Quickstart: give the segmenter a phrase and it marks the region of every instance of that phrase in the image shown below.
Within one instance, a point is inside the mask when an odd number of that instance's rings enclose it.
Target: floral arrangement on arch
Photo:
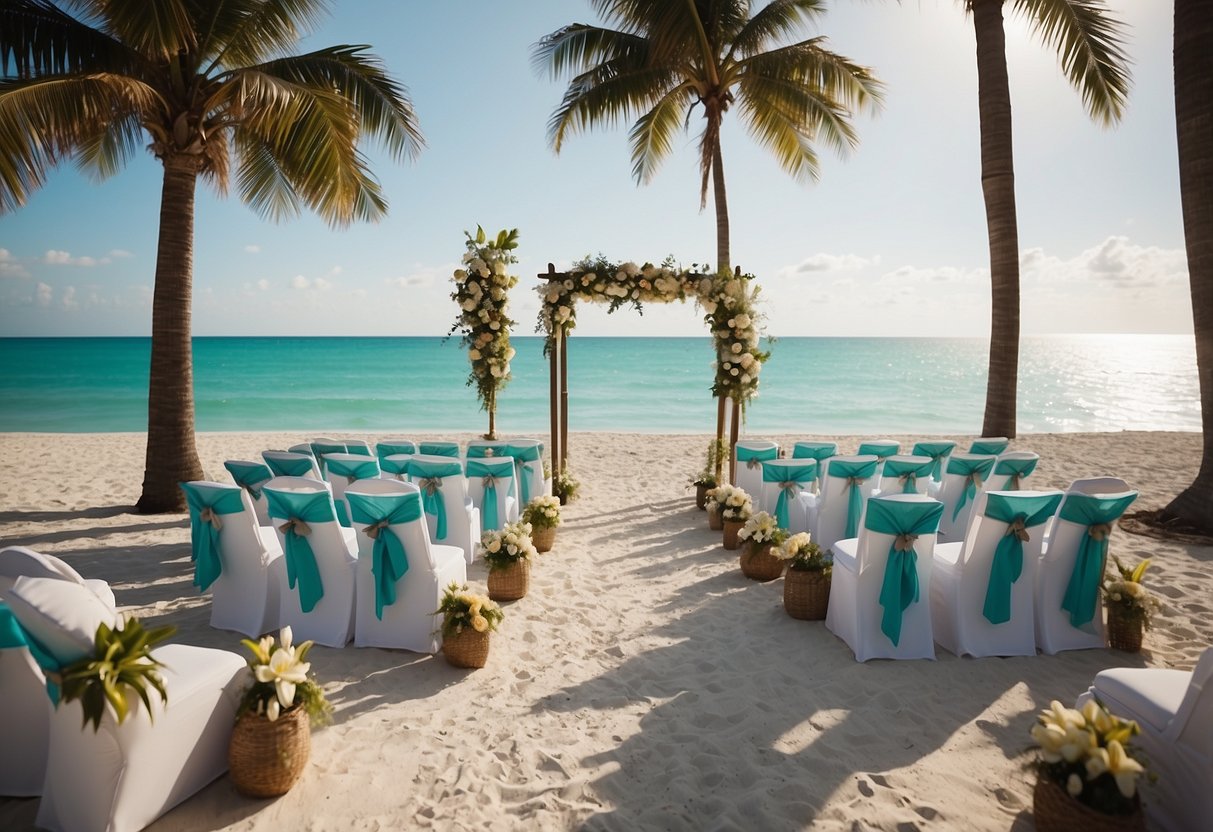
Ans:
[[[509,267],[518,261],[513,252],[517,247],[518,229],[500,231],[495,238],[489,238],[479,225],[475,235],[466,232],[466,250],[462,258],[463,267],[454,271],[452,279],[456,287],[450,297],[459,305],[460,313],[450,332],[462,331],[462,345],[467,347],[471,368],[467,384],[476,387],[481,406],[490,416],[490,439],[495,432],[494,425],[497,393],[510,378],[510,363],[516,352],[510,344],[510,330],[515,322],[508,316],[508,292],[517,282],[517,276],[509,274]]]
[[[585,258],[573,264],[562,280],[551,280],[537,287],[542,300],[537,331],[546,333],[550,344],[557,332],[566,335],[576,326],[576,301],[607,302],[611,313],[627,304],[642,312],[644,303],[695,300],[704,312],[704,319],[711,329],[715,347],[713,395],[726,396],[742,404],[757,395],[759,374],[770,353],[759,349],[763,317],[756,309],[759,292],[752,275],[723,272],[714,276],[692,270],[678,270],[668,258],[660,265],[610,262],[601,256]]]

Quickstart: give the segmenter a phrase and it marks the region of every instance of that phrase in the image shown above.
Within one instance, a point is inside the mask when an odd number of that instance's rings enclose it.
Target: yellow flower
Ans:
[[[1098,734],[1103,735],[1114,727],[1114,721],[1110,714],[1096,702],[1092,700],[1085,703],[1081,711],[1084,718],[1089,725],[1093,727]]]
[[[1086,762],[1088,780],[1093,780],[1106,772],[1112,775],[1122,796],[1132,799],[1136,790],[1136,780],[1144,771],[1144,767],[1129,756],[1120,742],[1112,739],[1105,748],[1097,748],[1092,750]]]
[[[485,632],[488,628],[489,624],[488,620],[484,616],[477,614],[472,618],[471,623],[474,630],[478,632]]]
[[[1083,782],[1078,774],[1070,774],[1066,783],[1066,791],[1073,797],[1078,797],[1081,793],[1083,789]]]
[[[1045,725],[1055,725],[1064,730],[1067,726],[1084,727],[1086,723],[1085,717],[1080,711],[1065,707],[1059,700],[1052,700],[1049,709],[1041,713],[1040,718]]]

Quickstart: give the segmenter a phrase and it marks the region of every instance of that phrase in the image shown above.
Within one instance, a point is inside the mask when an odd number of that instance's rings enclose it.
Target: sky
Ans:
[[[599,252],[614,261],[708,263],[715,259],[715,213],[700,209],[695,122],[651,183],[638,187],[631,175],[626,124],[571,136],[557,156],[547,142],[547,123],[566,86],[532,67],[532,47],[543,36],[571,22],[600,23],[586,0],[400,2],[396,0],[336,0],[329,18],[299,48],[367,43],[409,92],[428,146],[415,162],[395,162],[374,146],[366,148],[391,207],[381,222],[334,230],[308,213],[278,224],[260,218],[233,194],[222,200],[201,184],[196,207],[193,328],[195,335],[444,335],[457,317],[449,278],[464,250],[464,230],[519,228],[518,285],[510,297],[517,336],[534,334],[537,274]],[[887,87],[882,112],[855,118],[861,144],[844,159],[821,146],[821,178],[809,186],[792,180],[729,113],[722,134],[734,264],[758,277],[770,334],[840,336],[938,335],[988,337],[990,313],[987,237],[981,192],[974,36],[960,0],[907,0],[903,3],[834,1],[827,15],[805,35],[825,35],[831,49],[872,68]],[[1092,123],[1052,52],[1008,8],[1006,30],[1012,100],[1024,334],[1087,332],[1191,333],[1192,319],[1180,210],[1172,83],[1172,4],[1161,0],[1109,0],[1109,6],[1127,25],[1133,84],[1123,122],[1109,130]],[[0,217],[0,336],[148,335],[150,326],[162,167],[145,152],[114,177],[97,184],[67,163],[18,211]],[[610,315],[585,303],[579,310],[579,335],[702,336],[704,327],[696,307],[678,304]]]

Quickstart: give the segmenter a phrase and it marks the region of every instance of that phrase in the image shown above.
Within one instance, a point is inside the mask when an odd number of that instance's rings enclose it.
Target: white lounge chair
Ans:
[[[944,512],[940,528],[940,537],[948,543],[961,540],[966,530],[976,497],[993,470],[997,458],[993,456],[955,453],[948,460],[943,480],[937,495],[939,500],[944,504]]]
[[[456,546],[464,551],[466,563],[471,564],[476,552],[476,546],[481,537],[481,524],[479,510],[475,508],[469,495],[462,465],[457,460],[446,457],[428,456],[417,454],[408,463],[409,480],[421,490],[423,506],[427,516],[427,526],[433,543]]]
[[[775,442],[764,440],[742,440],[737,442],[734,448],[735,471],[734,484],[743,490],[753,499],[757,499],[762,487],[762,462],[777,459],[779,455],[779,447]]]
[[[469,457],[465,464],[468,492],[474,506],[479,510],[481,519],[481,531],[500,530],[506,523],[516,521],[519,517],[519,502],[514,460],[507,456],[481,458]]]
[[[821,492],[817,500],[812,531],[813,538],[823,550],[830,549],[837,540],[856,536],[860,528],[866,503],[879,483],[878,470],[879,461],[876,456],[836,456],[828,461],[825,476],[821,478]]]
[[[356,645],[403,649],[434,654],[441,647],[441,616],[435,614],[445,588],[453,581],[461,585],[466,582],[466,564],[463,551],[456,547],[431,544],[417,486],[388,480],[364,480],[352,485],[347,492],[352,519],[358,534],[359,551],[354,640]]]
[[[811,459],[775,459],[762,462],[762,486],[756,502],[758,510],[766,511],[776,518],[778,525],[792,533],[810,531],[817,502],[812,490],[817,479],[818,463]]]
[[[1157,781],[1143,779],[1140,785],[1145,809],[1152,828],[1173,832],[1186,832],[1208,829],[1213,818],[1213,647],[1204,651],[1193,671],[1159,668],[1112,668],[1098,673],[1088,691],[1079,697],[1075,707],[1081,708],[1089,699],[1097,699],[1115,715],[1136,721],[1142,731],[1132,742],[1144,751],[1150,772],[1157,775]]]

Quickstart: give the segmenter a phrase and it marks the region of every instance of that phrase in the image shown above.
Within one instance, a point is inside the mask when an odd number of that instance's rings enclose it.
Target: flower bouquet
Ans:
[[[1145,559],[1132,569],[1127,568],[1114,556],[1116,568],[1120,576],[1118,580],[1105,580],[1103,587],[1103,599],[1107,612],[1107,634],[1111,647],[1127,652],[1140,652],[1143,630],[1150,629],[1150,615],[1160,607],[1158,600],[1145,589],[1141,579],[1152,560]]]
[[[537,554],[531,538],[532,527],[528,522],[520,521],[505,525],[501,530],[484,532],[480,546],[482,556],[489,570],[488,579],[489,598],[499,601],[511,601],[524,597],[528,591],[531,559]]]
[[[229,766],[232,783],[243,795],[254,797],[271,797],[286,793],[301,777],[310,753],[310,722],[325,723],[332,712],[320,687],[308,674],[311,666],[305,659],[313,645],[311,640],[294,647],[291,627],[282,627],[277,645],[273,636],[266,636],[257,642],[247,639],[241,641],[252,653],[249,664],[253,680],[243,695],[229,746]]]
[[[1146,770],[1134,757],[1129,741],[1139,730],[1137,723],[1115,717],[1096,701],[1089,701],[1079,710],[1067,708],[1054,699],[1049,709],[1041,713],[1031,733],[1040,750],[1040,756],[1034,764],[1038,777],[1034,793],[1035,827],[1041,832],[1082,832],[1086,830],[1144,830],[1144,822],[1137,791],[1137,780]]]
[[[754,580],[765,581],[773,580],[781,576],[784,566],[783,561],[771,553],[774,548],[781,545],[788,537],[787,531],[779,526],[775,518],[764,510],[750,516],[738,533],[738,539],[746,542],[739,560],[743,574]]]
[[[722,484],[715,489],[712,499],[718,506],[724,534],[724,548],[732,550],[740,547],[738,535],[746,521],[754,511],[750,496],[742,489],[730,484]]]
[[[827,552],[823,552],[807,532],[800,532],[789,537],[771,553],[786,564],[787,568],[784,577],[784,607],[791,617],[804,620],[824,620],[827,614],[832,572],[832,556]]]
[[[496,629],[505,616],[499,606],[487,597],[469,592],[467,586],[452,582],[445,590],[436,614],[442,614],[443,651],[449,663],[456,667],[471,668],[483,667],[487,663],[490,633]]]
[[[575,500],[580,487],[580,482],[574,478],[567,468],[552,478],[552,493],[558,499],[560,504],[564,505]]]
[[[554,543],[556,528],[561,522],[559,498],[552,496],[544,495],[532,499],[523,510],[521,520],[532,528],[531,539],[536,551],[540,553],[550,551]]]

